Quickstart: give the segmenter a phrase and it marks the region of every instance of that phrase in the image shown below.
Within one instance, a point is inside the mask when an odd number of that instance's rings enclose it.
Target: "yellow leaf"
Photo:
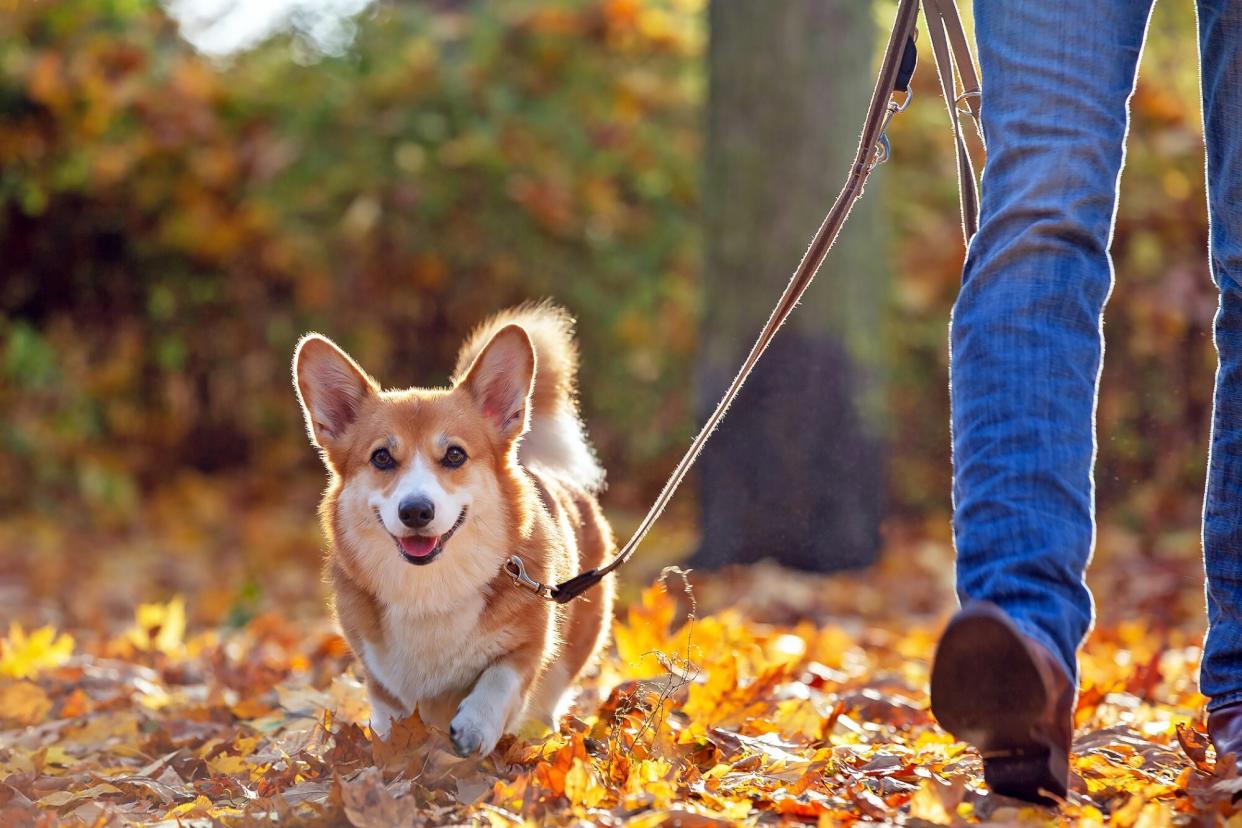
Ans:
[[[626,790],[632,792],[639,792],[651,783],[668,778],[672,769],[672,765],[664,759],[637,760],[631,764],[629,773],[626,783]]]
[[[626,807],[642,808],[665,807],[676,799],[677,789],[672,780],[675,776],[672,764],[662,758],[650,760],[638,760],[631,763],[624,787],[622,805]]]
[[[56,791],[36,801],[36,806],[47,808],[58,808],[76,799],[78,795],[69,791]]]
[[[258,719],[273,712],[273,706],[265,702],[260,698],[248,697],[231,706],[230,712],[240,719]]]
[[[166,604],[156,603],[140,604],[135,613],[135,626],[129,631],[128,638],[138,648],[144,650],[154,650],[171,655],[179,653],[184,649],[184,639],[186,628],[185,601],[182,596],[176,595]]]
[[[1166,828],[1172,824],[1173,813],[1168,802],[1151,801],[1144,806],[1135,824],[1135,828]]]
[[[31,725],[40,723],[52,708],[52,702],[41,687],[25,680],[0,686],[0,720],[11,720],[23,725]]]
[[[603,788],[588,762],[580,758],[575,758],[566,776],[564,793],[567,799],[573,804],[589,808],[595,808],[607,795],[607,790]]]
[[[945,804],[936,788],[940,784],[930,780],[925,780],[910,801],[910,817],[937,824],[949,824],[952,820],[952,815]]]
[[[808,740],[819,739],[824,723],[824,717],[820,715],[814,704],[806,699],[789,699],[779,702],[776,706],[775,724],[779,725],[779,732],[784,736],[800,736]]]
[[[261,741],[259,737],[255,736],[253,737],[238,737],[233,740],[231,747],[234,752],[241,756],[248,756],[254,752],[258,747]]]
[[[194,800],[183,803],[171,809],[164,814],[164,819],[174,819],[178,817],[186,816],[194,812],[211,810],[212,803],[206,796],[200,795]]]
[[[669,646],[669,628],[673,621],[676,609],[675,603],[661,584],[657,584],[642,591],[641,601],[629,606],[625,623],[618,621],[614,626],[614,636],[619,657],[629,665],[632,678],[648,678],[666,674],[665,669],[656,654],[667,649],[678,650],[677,645]]]
[[[108,743],[114,745],[137,739],[139,725],[136,715],[131,710],[98,713],[85,719],[80,726],[68,728],[63,732],[66,743],[95,747]]]
[[[366,724],[369,719],[369,704],[365,689],[358,680],[347,676],[341,675],[334,678],[328,692],[334,704],[334,714],[337,719],[346,722],[361,725]]]
[[[1095,826],[1103,827],[1105,823],[1105,819],[1103,813],[1094,806],[1088,805],[1083,807],[1077,816],[1077,823],[1080,828],[1092,828]]]
[[[739,671],[736,657],[729,654],[717,662],[707,674],[707,681],[693,684],[689,687],[688,699],[682,711],[692,720],[716,723],[713,719],[724,701],[738,686]]]
[[[0,676],[23,678],[33,676],[42,670],[58,666],[68,660],[73,651],[74,639],[66,633],[57,634],[53,627],[45,626],[27,635],[20,624],[15,622],[10,625],[9,635],[0,641]]]
[[[45,767],[52,767],[69,768],[79,763],[79,759],[67,753],[64,747],[56,745],[46,748],[43,752],[43,763]]]
[[[75,801],[93,799],[102,795],[121,793],[121,789],[107,783],[101,783],[79,791],[59,791],[49,794],[38,800],[35,804],[41,807],[58,808]]]
[[[245,757],[223,754],[207,761],[207,765],[214,771],[222,775],[237,777],[242,775],[248,768],[248,763]]]

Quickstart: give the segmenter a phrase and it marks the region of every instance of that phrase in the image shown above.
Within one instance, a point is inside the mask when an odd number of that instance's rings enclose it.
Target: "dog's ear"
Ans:
[[[302,338],[295,349],[293,361],[294,384],[305,416],[308,433],[313,443],[325,450],[335,440],[339,439],[357,416],[362,402],[370,395],[379,392],[379,386],[342,350],[327,338],[311,332]]]
[[[521,326],[512,324],[498,330],[476,358],[458,387],[464,387],[503,439],[514,440],[526,431],[537,358],[527,332]]]

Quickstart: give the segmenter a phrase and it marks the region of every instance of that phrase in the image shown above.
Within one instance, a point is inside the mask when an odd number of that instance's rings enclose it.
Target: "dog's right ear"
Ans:
[[[311,332],[300,340],[294,352],[293,365],[294,383],[306,421],[308,433],[313,443],[326,450],[332,442],[340,438],[357,416],[362,402],[370,395],[379,392],[379,385],[360,368],[354,360],[327,338]]]

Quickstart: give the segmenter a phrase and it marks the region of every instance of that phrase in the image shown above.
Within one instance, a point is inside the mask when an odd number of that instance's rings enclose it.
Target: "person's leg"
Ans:
[[[943,633],[931,671],[931,707],[941,725],[980,750],[987,782],[996,792],[1044,803],[1066,797],[1078,646],[1092,620],[1092,603],[1082,578],[1094,544],[1094,418],[1102,349],[1101,314],[1113,283],[1109,252],[1131,95],[1152,0],[1049,0],[1028,3],[976,0],[976,30],[983,81],[982,120],[988,155],[983,177],[979,232],[971,243],[951,326],[951,391],[954,469],[954,520],[959,596],[964,606]]]
[[[1198,4],[1203,110],[1206,141],[1211,273],[1221,293],[1213,336],[1219,356],[1203,521],[1203,541],[1207,579],[1208,629],[1201,672],[1201,691],[1210,698],[1210,711],[1242,701],[1242,2],[1231,0],[1201,0]]]
[[[954,473],[954,521],[959,595],[964,604],[977,598],[997,604],[1021,630],[1059,658],[1072,677],[1076,675],[1076,651],[1092,620],[1092,603],[1082,577],[1094,543],[1094,417],[1102,351],[1101,317],[1113,280],[1109,251],[1128,120],[1128,107],[1152,0],[1051,0],[1029,3],[975,0],[975,21],[983,83],[982,122],[988,154],[982,181],[980,228],[970,247],[951,325],[951,391]]]

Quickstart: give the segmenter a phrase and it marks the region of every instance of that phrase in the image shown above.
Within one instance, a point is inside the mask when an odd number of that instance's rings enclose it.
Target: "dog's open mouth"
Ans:
[[[465,521],[468,508],[464,506],[459,516],[451,528],[442,535],[434,536],[413,535],[402,537],[394,537],[400,555],[409,563],[416,565],[424,565],[428,564],[438,557],[448,542]]]

